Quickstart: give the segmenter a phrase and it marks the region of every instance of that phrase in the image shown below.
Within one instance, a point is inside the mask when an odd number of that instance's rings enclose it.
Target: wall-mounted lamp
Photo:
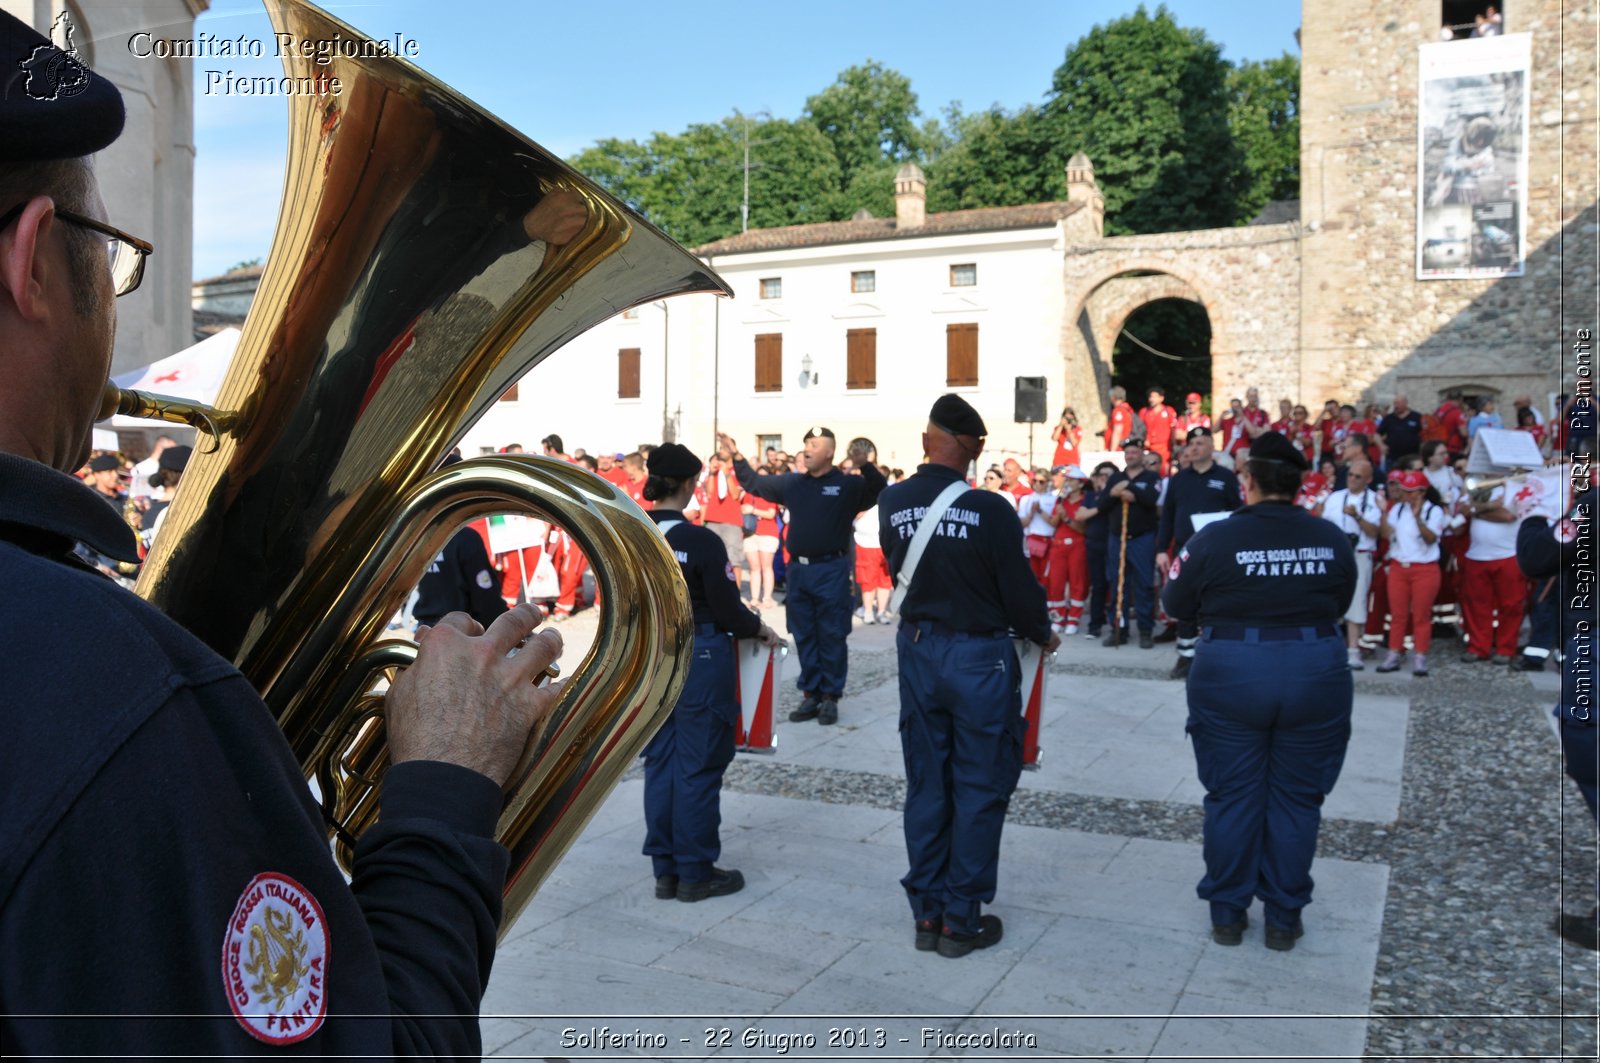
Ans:
[[[817,383],[819,378],[813,371],[813,361],[810,355],[806,353],[801,360],[801,372],[797,380],[798,386],[803,389]]]

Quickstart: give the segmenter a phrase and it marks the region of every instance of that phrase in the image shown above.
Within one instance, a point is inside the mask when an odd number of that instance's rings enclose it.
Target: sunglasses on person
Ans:
[[[106,248],[115,297],[119,297],[137,289],[142,281],[146,258],[154,252],[152,244],[107,224],[77,213],[57,207],[54,212],[57,219],[100,233],[107,238]],[[4,229],[21,216],[27,204],[19,204],[0,216],[0,230]]]

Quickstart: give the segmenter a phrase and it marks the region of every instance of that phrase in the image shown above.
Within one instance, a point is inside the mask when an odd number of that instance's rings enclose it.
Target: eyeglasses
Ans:
[[[55,216],[61,220],[95,231],[107,237],[106,251],[115,296],[119,297],[137,289],[142,281],[146,259],[154,250],[152,244],[116,228],[72,211],[56,208]],[[26,204],[19,204],[0,216],[0,231],[21,216]]]

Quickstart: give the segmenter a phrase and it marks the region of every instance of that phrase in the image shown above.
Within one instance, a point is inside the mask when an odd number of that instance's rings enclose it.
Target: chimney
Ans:
[[[896,229],[913,229],[922,227],[926,217],[926,181],[923,171],[913,162],[906,162],[895,174]]]
[[[1097,239],[1103,237],[1104,221],[1104,199],[1098,187],[1092,164],[1087,155],[1080,151],[1070,158],[1066,166],[1067,202],[1081,204],[1080,209],[1066,220],[1069,233],[1075,231],[1080,238]]]

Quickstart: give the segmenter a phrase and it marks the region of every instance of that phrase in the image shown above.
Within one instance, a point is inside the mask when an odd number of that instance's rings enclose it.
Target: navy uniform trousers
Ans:
[[[1259,642],[1260,629],[1244,629],[1245,640],[1215,639],[1206,627],[1187,681],[1188,723],[1199,779],[1205,788],[1203,846],[1206,872],[1197,889],[1199,897],[1210,902],[1213,924],[1239,922],[1255,897],[1264,900],[1267,925],[1290,930],[1298,926],[1299,910],[1311,901],[1313,882],[1310,871],[1316,847],[1322,803],[1340,774],[1350,734],[1353,685],[1342,635],[1319,636],[1315,628],[1292,629],[1295,639]]]
[[[977,933],[981,906],[995,897],[1000,839],[1010,797],[1020,777],[1025,722],[1021,712],[1020,671],[1009,637],[938,633],[926,622],[906,622],[900,626],[897,641],[901,709],[899,721],[907,782],[904,828],[910,867],[903,881],[915,920],[940,919],[953,933]]]
[[[720,790],[725,769],[733,759],[735,729],[740,709],[735,695],[736,681],[733,639],[710,623],[696,626],[691,668],[678,702],[667,720],[644,749],[644,802],[647,833],[643,853],[652,858],[655,876],[676,874],[686,881],[702,881],[710,877],[711,867],[720,854]]]
[[[844,691],[848,667],[847,640],[852,627],[851,584],[852,565],[847,551],[843,557],[805,565],[792,559],[787,571],[785,607],[787,626],[794,637],[801,668],[797,686],[802,693],[840,697]]]

